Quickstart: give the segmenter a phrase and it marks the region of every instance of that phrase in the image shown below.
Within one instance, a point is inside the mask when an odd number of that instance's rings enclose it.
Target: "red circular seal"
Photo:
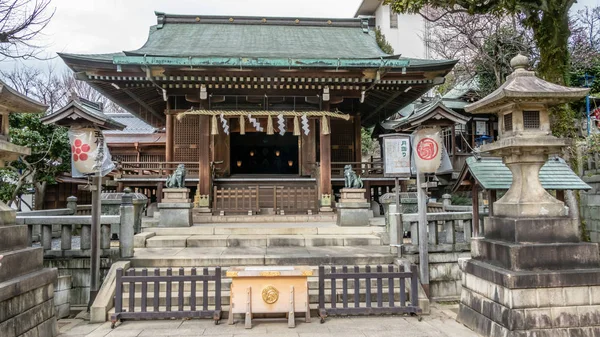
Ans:
[[[437,156],[438,152],[438,144],[431,138],[422,138],[417,145],[417,153],[420,159],[425,160],[432,160]]]

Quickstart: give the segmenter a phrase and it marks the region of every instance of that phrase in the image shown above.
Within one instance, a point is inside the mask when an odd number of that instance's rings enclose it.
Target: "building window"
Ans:
[[[504,130],[505,132],[512,131],[513,129],[513,118],[512,113],[507,113],[509,114],[505,114],[503,118],[504,118]]]
[[[398,13],[396,13],[390,6],[390,28],[398,28]]]
[[[540,116],[539,111],[523,111],[523,117],[524,129],[539,129],[540,127]]]

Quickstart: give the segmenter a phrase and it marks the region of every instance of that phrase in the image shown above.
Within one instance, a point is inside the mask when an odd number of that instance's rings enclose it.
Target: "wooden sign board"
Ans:
[[[382,153],[384,164],[384,177],[399,178],[410,178],[411,174],[411,152],[410,135],[392,134],[382,136],[383,144],[383,153]]]

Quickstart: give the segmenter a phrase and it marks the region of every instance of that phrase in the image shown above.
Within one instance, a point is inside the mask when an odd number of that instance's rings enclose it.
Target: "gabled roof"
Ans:
[[[438,123],[443,120],[445,120],[450,124],[466,124],[470,117],[465,116],[450,109],[445,106],[441,98],[438,97],[429,102],[419,106],[415,106],[415,109],[408,115],[398,120],[394,130],[401,131],[407,131],[422,125],[425,125],[431,122]]]
[[[463,181],[475,179],[478,185],[487,190],[508,190],[512,182],[512,174],[508,167],[503,163],[501,158],[489,157],[484,157],[477,159],[474,157],[468,157],[461,171],[460,175],[453,188],[453,192],[459,190]],[[548,190],[588,190],[592,188],[581,180],[579,176],[573,172],[563,159],[559,158],[552,158],[540,169],[540,181],[543,187]]]
[[[68,103],[62,108],[43,117],[41,120],[44,124],[54,124],[64,126],[70,126],[74,124],[82,125],[82,126],[91,124],[106,130],[121,130],[125,128],[125,125],[115,121],[103,113],[103,103],[96,103],[73,95]]]
[[[0,112],[4,111],[8,112],[29,113],[41,113],[45,111],[48,107],[26,96],[19,93],[14,89],[9,86],[0,80]]]
[[[157,128],[151,126],[135,116],[129,113],[125,112],[126,113],[105,113],[106,116],[112,119],[112,120],[125,126],[124,130],[107,130],[103,133],[105,134],[152,134],[157,132]]]
[[[378,48],[373,30],[369,28],[367,20],[352,19],[253,17],[186,15],[168,14],[156,12],[158,24],[150,27],[148,39],[140,49],[124,52],[128,56],[214,57],[240,57],[289,58],[377,59],[390,56]]]
[[[355,17],[362,16],[369,16],[374,15],[376,10],[380,6],[382,1],[380,0],[362,0],[362,1],[357,10],[355,14]]]

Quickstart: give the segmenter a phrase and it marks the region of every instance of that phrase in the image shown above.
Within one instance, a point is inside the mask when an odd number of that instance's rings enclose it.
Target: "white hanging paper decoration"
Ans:
[[[261,126],[257,119],[252,117],[250,113],[248,116],[249,122],[253,125],[257,132],[263,132],[264,129]]]
[[[310,132],[308,119],[306,115],[301,116],[302,128],[303,130],[305,135],[309,135]]]
[[[228,124],[227,119],[224,118],[224,114],[221,114],[220,117],[220,119],[222,123],[223,129],[225,133],[225,134],[229,135],[229,128]]]
[[[285,134],[286,130],[285,122],[285,118],[284,118],[283,114],[279,114],[281,115],[278,115],[278,119],[279,133],[282,137]]]

